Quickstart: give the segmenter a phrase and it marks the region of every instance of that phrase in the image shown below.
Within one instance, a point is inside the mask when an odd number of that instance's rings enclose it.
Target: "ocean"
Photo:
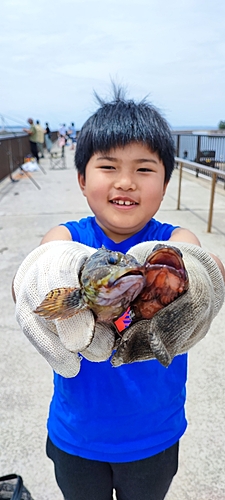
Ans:
[[[26,128],[26,125],[23,126],[25,127],[19,126],[8,126],[3,129],[4,128],[0,128],[0,138],[13,137],[19,134],[19,135],[24,134],[23,129],[24,128]]]
[[[172,127],[172,132],[174,133],[174,137],[175,147],[177,146],[177,136],[180,135],[179,148],[178,156],[183,157],[185,152],[187,152],[187,159],[191,161],[195,161],[196,157],[197,150],[197,146],[199,135],[201,135],[200,142],[200,150],[204,151],[207,150],[211,151],[215,151],[215,159],[217,162],[221,162],[225,161],[225,137],[211,137],[207,134],[209,130],[216,131],[216,129],[212,127],[208,126],[187,126],[176,126]],[[23,128],[22,126],[7,126],[4,130],[0,128],[0,139],[10,137],[12,138],[18,135],[24,135]],[[182,132],[184,133],[182,136]]]

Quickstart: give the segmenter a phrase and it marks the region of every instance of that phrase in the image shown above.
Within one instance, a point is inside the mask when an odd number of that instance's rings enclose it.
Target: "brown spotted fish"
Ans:
[[[79,277],[80,284],[80,288],[58,288],[50,291],[42,302],[34,312],[48,320],[59,319],[65,319],[70,317],[78,312],[87,308],[91,309],[98,321],[110,322],[116,319],[125,312],[129,305],[141,291],[145,284],[144,268],[137,261],[133,256],[114,251],[110,251],[102,247],[86,260]]]

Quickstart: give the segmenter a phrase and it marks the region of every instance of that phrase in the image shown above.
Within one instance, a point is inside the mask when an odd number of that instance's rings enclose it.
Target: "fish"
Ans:
[[[131,304],[131,308],[133,319],[133,321],[140,319],[151,319],[158,311],[172,302],[188,289],[189,283],[188,274],[184,264],[182,252],[177,247],[164,244],[157,244],[153,249],[151,253],[146,260],[144,264],[144,272],[146,283],[143,289]]]
[[[162,244],[157,244],[144,263],[146,283],[143,289],[130,305],[132,321],[122,336],[117,342],[116,350],[111,359],[111,364],[116,367],[136,361],[142,361],[152,359],[157,359],[164,367],[168,367],[172,360],[172,358],[167,348],[163,342],[159,331],[154,331],[149,320],[163,308],[167,306],[187,291],[189,287],[189,279],[187,271],[184,264],[182,252],[176,247]],[[165,332],[168,317],[165,317]]]
[[[80,288],[63,287],[51,290],[34,312],[48,319],[65,319],[88,307],[93,311],[98,319],[102,321],[111,321],[120,317],[130,306],[132,322],[142,319],[150,319],[163,307],[169,304],[188,289],[188,275],[182,257],[181,251],[176,247],[165,244],[157,244],[147,258],[144,264],[140,265],[133,256],[108,250],[103,247],[96,252],[85,262],[80,275]]]
[[[130,304],[141,291],[145,284],[145,280],[144,269],[132,255],[124,254],[120,252],[107,250],[106,248],[102,247],[89,257],[85,262],[81,270],[79,278],[80,287],[67,287],[57,288],[49,291],[42,302],[33,312],[44,318],[50,320],[58,319],[62,320],[70,317],[82,310],[89,309],[94,313],[96,320],[106,322],[112,322],[124,313]]]

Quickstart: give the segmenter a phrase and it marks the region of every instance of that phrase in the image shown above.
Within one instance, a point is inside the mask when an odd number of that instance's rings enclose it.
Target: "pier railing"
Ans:
[[[198,173],[201,172],[204,174],[207,173],[211,180],[211,186],[210,201],[208,215],[207,232],[211,232],[213,215],[213,210],[216,184],[218,179],[225,181],[225,172],[219,169],[205,166],[198,163],[183,159],[184,158],[175,157],[176,164],[179,170],[178,196],[177,199],[177,210],[181,210],[181,196],[182,178],[183,170],[185,167],[192,170],[195,169]]]
[[[14,171],[24,163],[24,159],[30,152],[29,136],[26,134],[19,135],[18,133],[14,135],[10,136],[3,137],[5,136],[0,137],[0,182],[7,176],[11,176]],[[52,132],[51,134],[53,142],[57,139],[57,132]]]
[[[30,148],[28,135],[24,135],[22,136],[8,137],[4,137],[0,139],[0,181],[6,177],[11,175],[18,167],[24,163],[24,157],[30,153]]]
[[[218,130],[214,131],[208,131],[207,135],[206,132],[198,133],[194,131],[190,132],[184,131],[177,132],[173,131],[172,132],[176,154],[176,156],[190,161],[200,163],[210,167],[218,168],[223,171],[225,167],[225,132]],[[206,170],[204,175],[207,175]]]

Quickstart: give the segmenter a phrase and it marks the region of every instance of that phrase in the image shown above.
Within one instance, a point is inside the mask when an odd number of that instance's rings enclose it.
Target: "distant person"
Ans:
[[[39,120],[37,120],[36,123],[37,138],[37,147],[38,151],[41,155],[41,158],[44,158],[44,137],[45,131],[41,125],[40,124]]]
[[[48,122],[46,122],[45,125],[46,125],[45,132],[45,137],[44,135],[46,147],[48,152],[50,153],[53,145],[51,138],[51,133]]]
[[[65,137],[66,139],[67,132],[66,128],[66,124],[65,124],[61,125],[61,126],[58,131],[58,136]]]
[[[67,135],[66,124],[63,124],[58,131],[58,144],[61,149],[62,149],[61,157],[64,157],[64,150],[67,140]]]
[[[72,121],[70,129],[67,132],[67,136],[68,134],[71,140],[71,148],[69,149],[74,150],[75,146],[74,145],[76,141],[76,129],[74,124]]]
[[[34,157],[36,158],[37,163],[39,163],[39,159],[37,143],[37,131],[32,118],[28,118],[27,122],[30,124],[30,128],[28,129],[24,128],[23,131],[27,133],[29,135],[30,149],[33,156]]]

